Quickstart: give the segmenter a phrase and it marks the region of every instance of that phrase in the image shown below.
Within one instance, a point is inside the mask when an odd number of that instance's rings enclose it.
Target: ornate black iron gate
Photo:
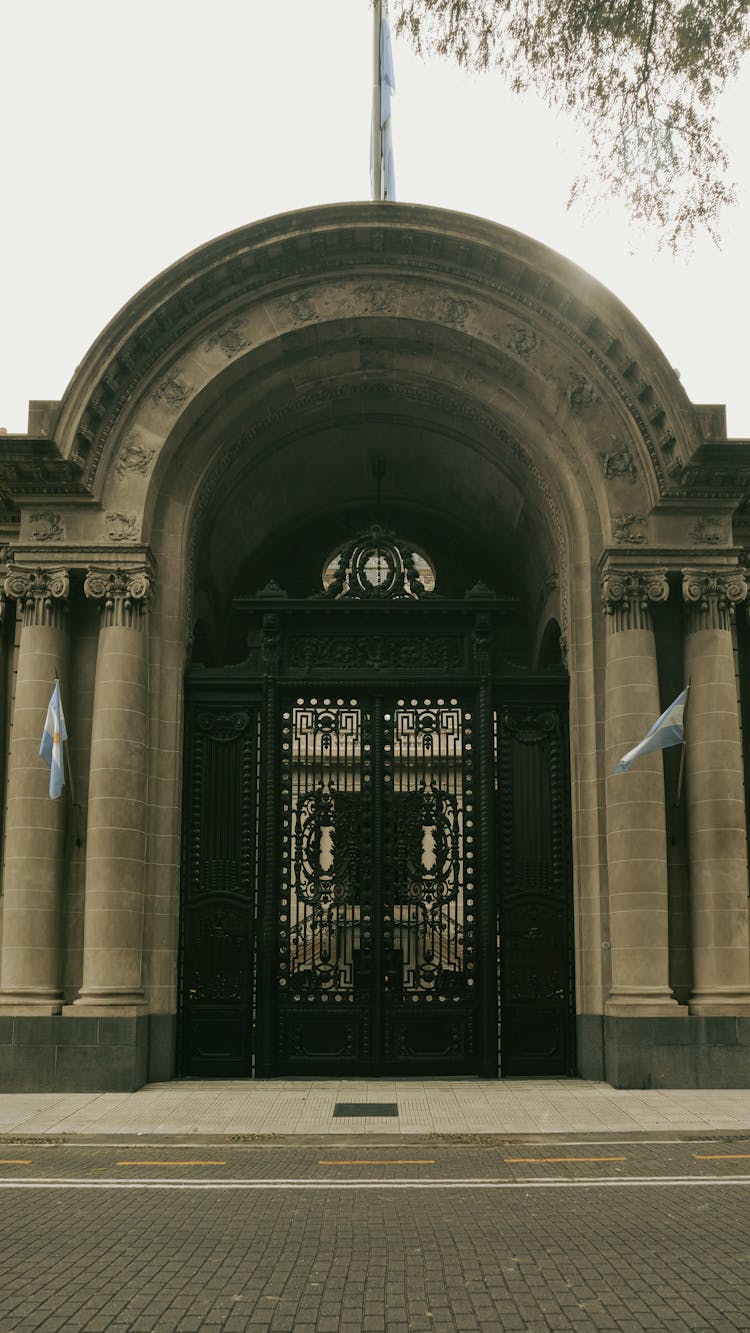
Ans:
[[[191,669],[187,682],[180,1031],[181,1071],[184,1075],[509,1074],[572,1073],[574,1065],[573,967],[564,677],[518,669],[505,655],[516,604],[481,590],[461,602],[413,597],[417,571],[401,560],[399,597],[346,596],[346,579],[381,588],[398,567],[399,549],[386,560],[349,551],[346,577],[333,582],[331,600],[292,601],[275,588],[236,603],[250,623],[248,660],[236,667]],[[366,583],[371,565],[381,583]]]
[[[288,1072],[318,1072],[477,1069],[479,1060],[476,919],[473,703],[470,697],[408,697],[377,691],[346,698],[312,693],[284,701],[282,716],[280,887],[275,977],[276,1007],[276,1069]]]

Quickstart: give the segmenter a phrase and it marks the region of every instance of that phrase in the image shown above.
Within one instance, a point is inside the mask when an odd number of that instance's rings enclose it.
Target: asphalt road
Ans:
[[[195,1333],[199,1330],[292,1330],[296,1333],[405,1333],[409,1330],[579,1330],[583,1333],[638,1333],[642,1330],[743,1330],[750,1333],[750,1139],[599,1140],[487,1143],[332,1141],[315,1144],[153,1143],[66,1145],[0,1142],[0,1333],[46,1330]]]

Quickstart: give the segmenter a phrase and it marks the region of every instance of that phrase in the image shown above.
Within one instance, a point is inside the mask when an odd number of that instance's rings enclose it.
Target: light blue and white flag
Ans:
[[[688,691],[686,687],[656,721],[646,735],[634,748],[627,752],[612,771],[612,775],[628,772],[635,759],[651,752],[667,748],[684,742],[684,715]]]
[[[395,200],[395,173],[392,132],[391,100],[396,91],[391,42],[386,3],[384,5],[380,39],[381,95],[381,123],[384,200]]]
[[[39,752],[41,756],[50,767],[49,795],[53,800],[60,797],[65,780],[64,771],[63,742],[67,740],[67,733],[60,695],[59,682],[57,679],[49,704]]]

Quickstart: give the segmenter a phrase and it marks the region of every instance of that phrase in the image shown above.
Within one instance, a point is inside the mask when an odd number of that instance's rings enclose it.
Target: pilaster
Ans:
[[[83,983],[75,1004],[64,1012],[136,1015],[144,1010],[145,999],[142,984],[142,948],[146,843],[148,708],[147,688],[148,608],[153,586],[150,570],[145,565],[127,569],[89,569],[84,584],[84,594],[100,603],[101,614],[94,695],[86,854]]]
[[[627,774],[610,776],[617,761],[642,738],[661,712],[651,606],[666,600],[670,592],[664,568],[631,569],[607,563],[602,573],[603,606],[607,618],[605,731],[607,768],[606,793],[608,872],[611,958],[611,988],[605,1004],[605,1014],[634,1017],[684,1014],[669,986],[668,913],[664,788],[661,754],[647,755]]]
[[[727,570],[687,568],[683,572],[682,594],[686,609],[685,674],[690,683],[686,724],[685,762],[693,953],[693,989],[690,1002],[690,1013],[709,1016],[750,1015],[750,964],[748,918],[748,877],[744,782],[732,628],[736,605],[747,600],[748,586],[744,572],[735,567]]]
[[[61,1012],[62,893],[64,870],[64,848],[68,799],[65,788],[61,797],[52,801],[49,795],[49,770],[38,755],[42,730],[56,674],[60,675],[63,706],[66,700],[68,654],[67,603],[69,591],[69,572],[62,567],[28,569],[11,564],[5,577],[4,595],[16,601],[21,622],[8,775],[4,873],[3,940],[0,964],[0,1009],[18,1015],[51,1015]]]

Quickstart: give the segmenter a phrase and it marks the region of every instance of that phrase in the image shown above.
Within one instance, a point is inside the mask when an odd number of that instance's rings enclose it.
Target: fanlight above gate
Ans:
[[[335,599],[371,600],[418,599],[431,594],[435,588],[435,575],[431,564],[425,555],[378,523],[373,523],[370,527],[349,541],[328,560],[323,572],[323,596]]]

